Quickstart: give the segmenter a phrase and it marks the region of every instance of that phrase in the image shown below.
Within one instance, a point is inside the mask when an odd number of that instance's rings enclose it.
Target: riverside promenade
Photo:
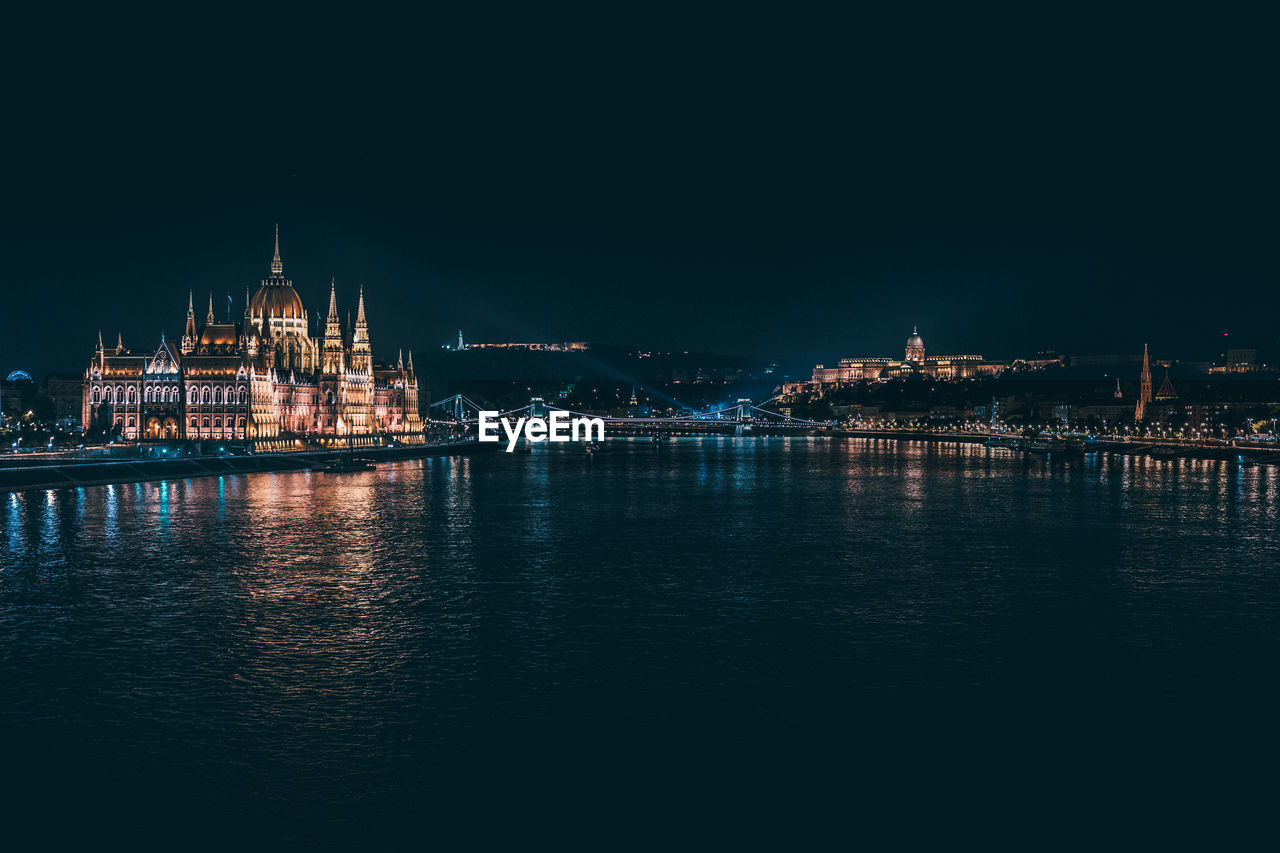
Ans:
[[[1102,452],[1120,455],[1146,455],[1161,458],[1180,458],[1214,460],[1243,463],[1280,465],[1280,448],[1254,442],[1202,441],[1161,438],[1108,439],[1104,437],[1088,444],[1081,442],[1072,445],[1076,451]],[[984,444],[993,438],[1017,439],[1017,435],[918,429],[841,429],[830,432],[835,437],[882,439],[944,443]],[[1019,452],[1017,448],[996,448]]]
[[[10,464],[0,469],[0,492],[65,488],[211,476],[308,469],[322,466],[345,457],[352,452],[345,449],[323,450],[309,449],[304,451],[259,454],[242,456],[228,455],[193,456],[171,459],[132,459],[88,460],[77,458],[34,458],[29,465],[15,464],[12,458],[4,460]],[[414,458],[467,455],[492,450],[497,445],[482,445],[473,439],[413,445],[357,448],[354,452],[359,458],[377,462]]]

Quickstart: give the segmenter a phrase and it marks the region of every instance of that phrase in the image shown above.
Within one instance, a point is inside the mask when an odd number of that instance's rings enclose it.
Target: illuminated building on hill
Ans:
[[[1006,364],[986,361],[981,355],[962,354],[957,355],[927,356],[924,342],[916,328],[907,339],[903,360],[898,360],[888,357],[844,358],[834,367],[816,366],[809,385],[836,386],[863,381],[903,378],[915,375],[923,375],[942,380],[953,380],[996,375],[1006,368]]]

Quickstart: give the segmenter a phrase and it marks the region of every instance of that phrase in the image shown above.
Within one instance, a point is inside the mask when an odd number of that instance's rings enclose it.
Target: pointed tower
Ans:
[[[1150,370],[1148,345],[1144,344],[1143,366],[1140,376],[1140,388],[1135,411],[1135,421],[1143,421],[1146,416],[1146,407],[1152,400],[1152,384]]]
[[[125,352],[122,339],[122,333],[118,331],[118,336],[116,348],[116,353],[121,354]]]
[[[412,355],[412,351],[410,349],[408,360],[408,372],[411,378],[414,373],[414,368]]]
[[[189,354],[194,350],[198,339],[193,304],[193,293],[189,290],[189,300],[185,326],[183,336],[180,340],[180,350],[182,354]]]
[[[403,372],[405,368],[403,354],[403,349],[401,348],[398,352],[397,369],[402,372]]]
[[[214,324],[216,321],[214,313],[212,291],[209,295],[208,311],[206,320],[206,324]]]
[[[331,291],[329,303],[329,308],[322,347],[322,373],[335,375],[342,373],[344,369],[344,351],[342,329],[336,301],[336,281],[331,279]]]
[[[279,244],[279,227],[277,222],[275,229],[275,238],[273,258],[271,264],[271,274],[274,276],[282,276],[283,272],[283,267],[280,255]]]
[[[351,358],[353,370],[368,374],[372,373],[372,363],[371,346],[368,333],[363,295],[363,287],[361,284],[359,295],[357,314],[352,337]]]
[[[1169,375],[1169,368],[1166,364],[1166,374],[1163,382],[1159,389],[1154,396],[1154,400],[1161,401],[1177,399],[1178,395],[1171,383]]]
[[[1116,386],[1114,394],[1114,399],[1121,399],[1123,397],[1120,384],[1120,381],[1117,377],[1116,382]]]

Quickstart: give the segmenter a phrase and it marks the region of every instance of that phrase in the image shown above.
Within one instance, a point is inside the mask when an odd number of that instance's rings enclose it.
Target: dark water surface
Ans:
[[[615,441],[593,462],[574,449],[404,462],[363,474],[282,473],[6,495],[0,517],[5,543],[0,581],[0,712],[12,806],[60,805],[98,820],[232,815],[306,837],[365,838],[370,823],[401,832],[462,824],[480,833],[513,813],[553,823],[572,813],[694,818],[746,803],[767,809],[802,791],[801,802],[851,809],[868,790],[916,798],[938,787],[961,791],[987,777],[1118,786],[1126,774],[1225,770],[1231,761],[1269,749],[1280,638],[1280,470],[1211,462],[1110,458],[1065,464],[976,447],[861,440],[685,438],[659,451],[642,442]]]

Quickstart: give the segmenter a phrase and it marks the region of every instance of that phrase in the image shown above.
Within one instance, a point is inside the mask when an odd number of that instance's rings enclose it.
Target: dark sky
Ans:
[[[487,6],[481,18],[206,18],[66,20],[15,27],[26,47],[9,54],[0,268],[6,305],[0,323],[0,369],[80,370],[100,328],[137,349],[181,332],[187,290],[237,299],[267,273],[272,227],[279,220],[285,266],[309,309],[323,310],[330,276],[348,305],[364,282],[376,355],[438,347],[461,326],[472,340],[575,339],[824,362],[857,354],[896,354],[915,323],[932,351],[1014,356],[1033,352],[1136,349],[1147,339],[1164,354],[1202,355],[1221,345],[1224,330],[1240,345],[1273,343],[1279,303],[1274,61],[1263,22],[1239,18],[1072,17],[1068,8],[1041,17],[941,17],[916,8],[909,19],[651,12],[507,15]]]

